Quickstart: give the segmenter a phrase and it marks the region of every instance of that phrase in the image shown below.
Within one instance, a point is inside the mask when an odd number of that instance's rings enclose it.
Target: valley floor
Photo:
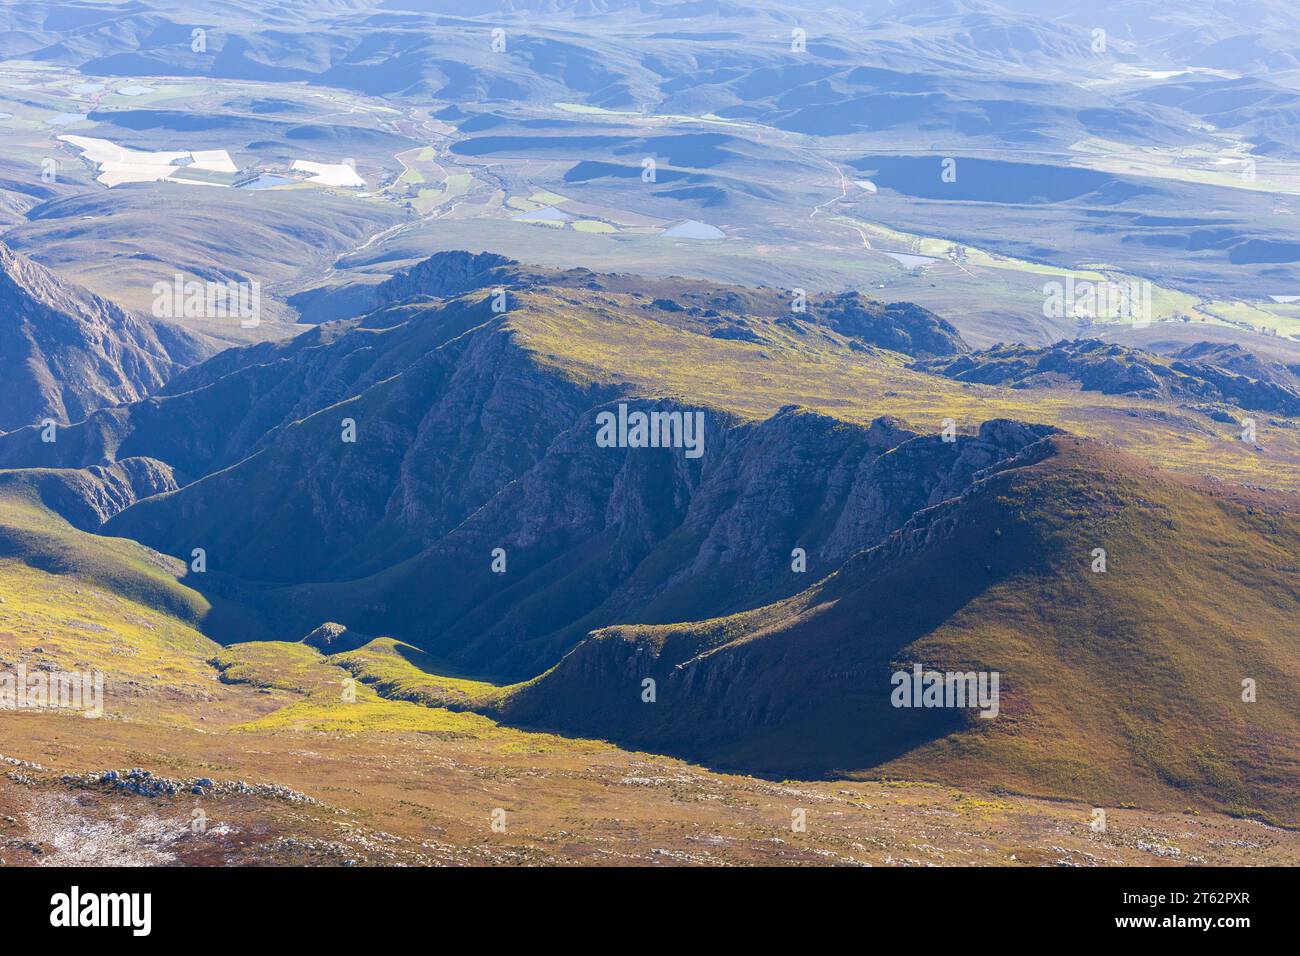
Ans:
[[[307,643],[250,642],[223,647],[197,630],[197,621],[221,611],[176,580],[178,562],[125,539],[81,533],[44,509],[20,482],[0,502],[0,675],[103,674],[103,715],[92,719],[68,711],[0,709],[0,866],[112,865],[978,865],[1300,865],[1300,835],[1294,830],[1221,814],[1172,787],[1180,757],[1194,745],[1175,735],[1143,772],[1166,786],[1128,783],[1122,799],[1144,804],[1100,807],[1040,795],[1063,792],[1061,780],[1022,774],[1015,793],[989,791],[1011,778],[1012,762],[994,751],[980,784],[957,790],[965,776],[922,760],[901,772],[911,778],[932,775],[947,785],[917,779],[781,781],[717,772],[672,758],[630,751],[603,741],[529,731],[493,720],[494,703],[519,690],[443,675],[416,649],[384,637],[328,655]],[[1137,495],[1121,472],[1085,463],[1062,473],[1065,491],[1040,500],[1085,505],[1083,474],[1160,518],[1130,517],[1116,554],[1136,555],[1130,590],[1111,588],[1118,595],[1191,592],[1136,542],[1161,542],[1150,521],[1177,523],[1192,554],[1210,553],[1196,541],[1213,540],[1231,567],[1255,567],[1227,547],[1270,537],[1232,537],[1225,509],[1172,504],[1186,489],[1145,477]],[[1275,780],[1290,780],[1285,741],[1257,758]],[[1060,606],[1074,609],[1072,627],[1105,633],[1080,614],[1082,590],[1061,590]],[[1280,521],[1262,505],[1232,505],[1256,523]],[[1074,703],[1056,682],[1044,699],[1064,712]],[[1277,545],[1249,553],[1259,565],[1290,553]],[[1215,579],[1204,565],[1184,561],[1197,583]],[[996,513],[997,539],[1010,541],[1013,524]],[[591,707],[587,690],[561,691]],[[800,736],[792,746],[815,749],[816,739]],[[1249,603],[1242,597],[1230,604],[1235,619]],[[1271,594],[1253,577],[1251,594]],[[1187,686],[1213,686],[1195,673]],[[1071,769],[1064,758],[1040,764]],[[1005,498],[1009,515],[1021,499]]]
[[[628,751],[606,742],[517,729],[459,707],[488,686],[426,674],[401,661],[389,640],[331,658],[303,644],[255,643],[222,648],[177,619],[85,581],[0,559],[0,671],[104,673],[103,715],[92,719],[67,710],[0,709],[0,865],[741,865],[1300,865],[1300,836],[1295,831],[1193,808],[1105,808],[1105,831],[1092,829],[1098,813],[1089,804],[899,780],[777,781],[716,772],[668,757]]]

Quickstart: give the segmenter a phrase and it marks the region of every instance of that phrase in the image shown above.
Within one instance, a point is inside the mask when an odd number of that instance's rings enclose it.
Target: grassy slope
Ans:
[[[534,750],[571,750],[576,753],[605,749],[605,745],[542,733],[530,733],[506,727],[489,717],[457,706],[462,701],[436,699],[426,691],[412,692],[412,685],[422,684],[450,689],[462,699],[471,691],[482,706],[497,695],[490,685],[427,674],[407,661],[406,655],[420,655],[415,648],[381,637],[359,650],[329,657],[306,645],[280,642],[252,642],[223,649],[212,659],[224,682],[287,691],[296,697],[273,711],[232,727],[235,733],[381,734],[411,732],[447,738],[476,740],[510,752]]]
[[[1070,452],[1038,473],[1009,479],[999,511],[1019,526],[1005,531],[1003,550],[1018,547],[1011,535],[1022,534],[1026,549],[1015,571],[899,655],[912,660],[985,660],[1005,673],[1008,720],[935,741],[896,761],[898,772],[969,773],[969,780],[992,786],[1006,781],[1020,791],[1099,795],[1116,803],[1205,798],[1224,809],[1272,813],[1294,824],[1300,820],[1295,784],[1300,778],[1300,711],[1290,690],[1300,682],[1300,564],[1300,518],[1268,503],[1219,497],[1113,459]],[[1106,574],[1091,573],[1091,548],[1105,547],[1110,563]],[[1255,679],[1259,693],[1255,704],[1240,699],[1243,678]]]
[[[347,669],[359,680],[374,687],[375,691],[384,697],[457,710],[489,708],[509,689],[486,682],[448,675],[428,654],[406,643],[389,638],[377,638],[357,650],[335,656],[331,661]]]
[[[38,504],[33,493],[6,481],[0,494],[0,658],[5,669],[24,661],[29,669],[42,662],[67,672],[103,671],[105,678],[105,713],[117,717],[140,716],[142,698],[164,696],[171,702],[156,713],[162,723],[192,725],[197,716],[190,705],[209,696],[213,675],[206,661],[219,647],[197,630],[198,623],[211,609],[205,598],[176,582],[179,564],[130,541],[100,538],[76,530]]]
[[[42,504],[38,490],[41,473],[23,472],[0,472],[0,561],[22,563],[38,569],[92,583],[135,603],[161,610],[194,627],[213,610],[207,599],[176,581],[184,571],[184,564],[126,539],[102,537],[77,530]]]
[[[938,431],[947,417],[966,430],[994,417],[1053,424],[1075,434],[1104,440],[1162,467],[1239,482],[1300,491],[1300,429],[1297,422],[1257,415],[1259,447],[1239,441],[1239,429],[1172,404],[1070,389],[1022,390],[957,382],[909,370],[893,353],[855,353],[839,335],[799,336],[759,315],[746,318],[769,342],[758,343],[710,338],[671,314],[645,312],[641,301],[607,292],[592,295],[579,290],[566,291],[566,301],[535,294],[521,295],[509,321],[520,333],[519,341],[543,361],[585,381],[630,382],[646,393],[683,397],[752,418],[767,417],[785,405],[798,404],[838,418],[866,423],[881,415],[894,415],[918,430]]]
[[[481,715],[428,708],[404,701],[385,699],[318,651],[305,645],[276,642],[252,642],[225,649],[214,659],[224,681],[292,691],[303,697],[269,714],[240,725],[234,729],[245,732],[274,731],[343,732],[417,731],[486,737],[494,734],[496,723]]]
[[[0,472],[0,527],[0,669],[46,662],[63,671],[101,671],[105,677],[105,714],[136,723],[198,727],[200,718],[237,731],[344,733],[404,731],[468,736],[515,749],[567,747],[566,743],[548,734],[528,734],[502,727],[478,713],[423,706],[382,684],[383,697],[367,684],[372,681],[413,683],[422,673],[401,655],[419,655],[415,649],[384,638],[352,654],[330,658],[303,644],[250,642],[223,649],[197,629],[212,610],[205,598],[176,581],[184,566],[126,539],[102,538],[76,530],[37,502],[34,491]],[[459,698],[483,703],[496,692],[489,685],[424,675],[424,682],[454,689]],[[352,701],[344,697],[345,681],[354,693]]]

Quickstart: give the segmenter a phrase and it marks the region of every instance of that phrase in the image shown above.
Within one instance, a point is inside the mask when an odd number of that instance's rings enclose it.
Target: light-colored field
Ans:
[[[183,169],[189,169],[234,174],[237,168],[226,150],[179,151],[169,152],[164,151],[146,152],[121,147],[105,139],[63,134],[57,138],[80,150],[84,159],[99,167],[98,181],[111,188],[125,183],[158,181],[171,178]]]
[[[396,154],[395,158],[402,164],[403,172],[393,183],[380,191],[379,195],[387,199],[407,203],[417,212],[423,215],[431,214],[469,189],[472,184],[472,176],[448,175],[447,167],[440,162],[437,151],[432,147],[419,147]]]
[[[307,173],[310,177],[307,182],[314,185],[354,188],[361,188],[367,184],[348,163],[325,163],[303,160],[294,160],[291,165],[291,169]]]
[[[1249,328],[1267,330],[1282,335],[1300,338],[1300,312],[1295,305],[1281,305],[1270,302],[1252,304],[1236,301],[1212,300],[1203,304],[1199,311],[1210,314],[1229,324]]]
[[[1174,149],[1137,146],[1089,136],[1071,145],[1070,149],[1078,165],[1104,172],[1287,195],[1300,195],[1300,163],[1274,157],[1257,157],[1250,154],[1249,144],[1224,137],[1222,149]]]
[[[936,263],[922,266],[926,271],[941,267],[946,281],[982,280],[981,270],[1042,277],[1059,280],[1070,278],[1077,282],[1130,284],[1145,283],[1151,290],[1151,322],[1191,322],[1233,326],[1255,331],[1300,336],[1300,309],[1266,300],[1252,304],[1238,301],[1209,300],[1152,282],[1102,263],[1083,269],[1071,269],[1005,256],[946,239],[912,234],[859,218],[841,215],[834,219],[859,230],[872,247],[891,250],[887,255],[902,251],[912,255],[932,258]],[[1102,315],[1094,321],[1105,324],[1132,324],[1129,317]]]

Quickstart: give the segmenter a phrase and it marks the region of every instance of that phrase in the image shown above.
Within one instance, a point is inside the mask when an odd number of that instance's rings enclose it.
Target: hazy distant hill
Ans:
[[[208,76],[276,82],[304,81],[383,95],[430,95],[457,103],[553,102],[565,97],[616,110],[655,104],[661,113],[714,114],[827,135],[900,127],[943,129],[957,135],[996,133],[1013,142],[1047,141],[1101,123],[1141,139],[1176,141],[1180,134],[1178,118],[1150,97],[1114,100],[1105,90],[1086,89],[1056,71],[1086,73],[1098,63],[1093,30],[1107,31],[1107,58],[1129,63],[1137,50],[1162,66],[1265,72],[1294,69],[1296,15],[1285,3],[1197,3],[1194,11],[1172,10],[1161,4],[989,3],[978,0],[932,3],[865,2],[830,7],[806,2],[772,3],[479,0],[468,7],[443,0],[388,0],[382,13],[345,4],[279,4],[269,30],[263,7],[253,3],[135,4],[116,10],[67,4],[52,18],[39,3],[14,3],[0,10],[7,56],[75,65],[87,74]],[[1228,124],[1245,134],[1296,145],[1280,102],[1260,100]],[[811,61],[791,61],[790,31],[803,28]],[[190,50],[190,30],[207,29],[207,51]],[[506,29],[507,47],[500,55],[490,49],[492,29]],[[1025,80],[1026,66],[1040,79]]]

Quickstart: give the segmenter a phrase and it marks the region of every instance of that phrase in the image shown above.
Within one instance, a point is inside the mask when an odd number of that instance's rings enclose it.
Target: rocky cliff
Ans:
[[[129,313],[114,304],[62,280],[52,272],[0,243],[0,431],[12,430],[50,419],[60,423],[79,422],[95,409],[136,401],[156,390],[181,369],[213,353],[214,346],[183,330]]]

